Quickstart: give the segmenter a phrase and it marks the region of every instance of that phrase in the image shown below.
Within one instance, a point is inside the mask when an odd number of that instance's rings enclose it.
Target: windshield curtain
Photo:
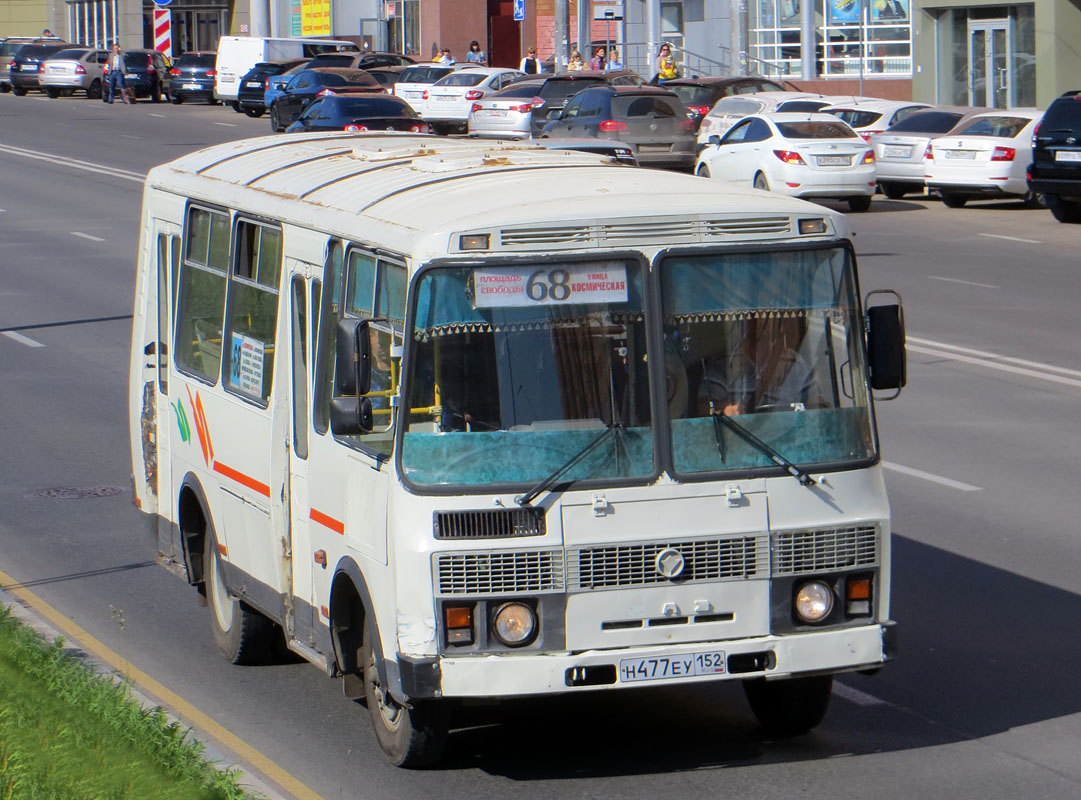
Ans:
[[[412,355],[409,368],[401,461],[404,477],[420,486],[515,484],[533,484],[565,468],[558,482],[644,478],[655,473],[647,358],[643,269],[636,261],[608,260],[507,266],[494,265],[436,268],[423,273],[416,286]],[[608,429],[610,433],[590,450],[589,445]],[[588,454],[566,467],[587,448]]]
[[[721,413],[800,467],[867,459],[875,453],[857,289],[852,265],[846,248],[681,256],[664,259],[661,268],[666,383],[675,472],[683,474],[719,471],[777,470],[771,457],[710,416]]]

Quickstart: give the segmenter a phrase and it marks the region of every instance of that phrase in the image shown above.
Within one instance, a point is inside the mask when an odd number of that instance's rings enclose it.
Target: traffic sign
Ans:
[[[525,20],[525,0],[514,0],[513,7],[513,19],[520,22]]]

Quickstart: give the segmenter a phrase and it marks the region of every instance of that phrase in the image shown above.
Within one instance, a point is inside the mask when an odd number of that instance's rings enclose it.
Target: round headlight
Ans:
[[[814,581],[804,584],[797,592],[794,603],[796,614],[804,621],[810,623],[818,622],[826,618],[830,613],[833,607],[834,600],[832,591],[828,585],[819,581]]]
[[[493,631],[496,637],[504,644],[510,646],[520,646],[531,641],[536,631],[536,617],[534,611],[529,606],[519,603],[506,603],[497,610],[493,620]]]

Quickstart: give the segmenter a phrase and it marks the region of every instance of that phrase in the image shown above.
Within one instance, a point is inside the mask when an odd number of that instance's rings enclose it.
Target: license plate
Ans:
[[[494,117],[506,117],[508,111],[500,109],[490,109],[483,111],[484,115]]]
[[[911,156],[912,148],[911,146],[885,146],[883,150],[883,157],[890,158],[908,158]]]
[[[1055,158],[1056,161],[1060,161],[1081,162],[1081,151],[1056,151]]]
[[[137,74],[126,74],[125,77],[126,80],[137,80],[139,79],[139,75]]]
[[[820,166],[849,166],[851,161],[851,156],[817,156],[817,164]]]
[[[405,92],[404,97],[412,99],[417,99],[422,98],[424,92]]]
[[[663,152],[667,153],[670,149],[670,145],[666,144],[641,144],[638,148],[640,153],[659,153]]]
[[[976,156],[976,151],[967,150],[946,150],[944,153],[946,159],[955,159],[974,160]]]
[[[661,656],[646,658],[621,659],[619,663],[619,680],[624,683],[668,679],[673,679],[724,674],[726,670],[725,665],[725,655],[723,651],[707,651],[674,656]]]
[[[21,67],[20,72],[38,72],[38,66],[33,64],[26,64]]]
[[[186,83],[182,85],[182,89],[197,90],[202,88],[200,84],[194,83]]]
[[[246,81],[246,87],[250,88],[254,88],[258,87],[261,88],[263,84],[259,81]]]

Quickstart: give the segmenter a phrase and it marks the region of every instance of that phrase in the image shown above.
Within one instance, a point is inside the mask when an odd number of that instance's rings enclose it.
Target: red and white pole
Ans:
[[[154,35],[154,48],[160,52],[171,58],[171,11],[167,9],[163,9],[155,8],[153,13]]]

